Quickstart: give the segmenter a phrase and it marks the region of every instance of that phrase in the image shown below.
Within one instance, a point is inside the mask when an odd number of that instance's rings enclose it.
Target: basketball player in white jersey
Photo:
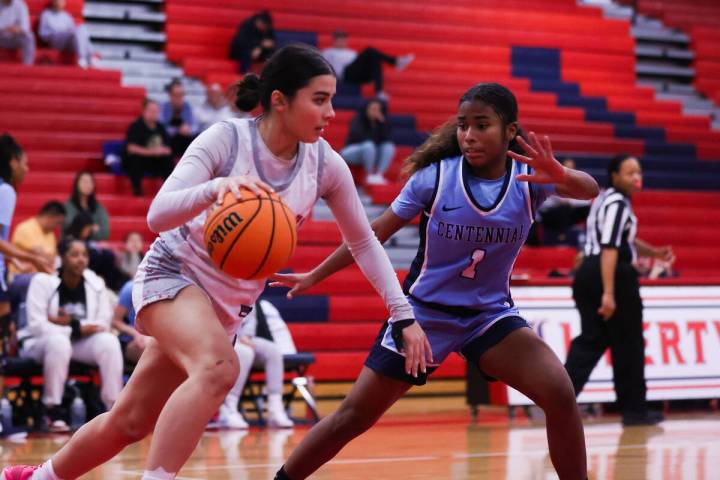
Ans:
[[[331,103],[337,84],[331,67],[314,48],[293,45],[279,50],[266,64],[260,76],[247,75],[238,87],[237,106],[247,112],[261,103],[264,113],[256,119],[234,120],[218,123],[204,132],[193,142],[147,212],[150,229],[161,233],[138,269],[132,293],[139,331],[152,337],[124,391],[109,413],[102,414],[81,428],[59,452],[39,467],[6,467],[0,476],[4,480],[44,480],[75,479],[116,455],[126,446],[154,433],[143,479],[172,480],[193,451],[212,415],[216,412],[240,373],[230,338],[265,286],[265,280],[245,281],[230,278],[213,266],[203,246],[203,224],[210,206],[230,191],[239,197],[239,187],[246,187],[259,195],[262,190],[275,191],[293,211],[301,225],[320,196],[326,200],[335,215],[341,231],[359,266],[384,300],[393,321],[399,321],[407,355],[407,369],[415,375],[424,372],[431,352],[422,329],[414,321],[413,311],[402,292],[390,262],[371,229],[345,162],[320,136],[334,115]]]

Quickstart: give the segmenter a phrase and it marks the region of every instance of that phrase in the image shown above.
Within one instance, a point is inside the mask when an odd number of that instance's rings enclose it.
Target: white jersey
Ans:
[[[371,230],[348,168],[342,158],[322,139],[312,144],[300,143],[296,158],[290,161],[278,158],[266,146],[258,130],[257,119],[233,119],[215,124],[195,139],[172,174],[153,201],[148,214],[148,224],[152,230],[162,232],[139,269],[133,294],[134,303],[138,313],[143,306],[161,299],[173,298],[177,291],[171,291],[167,282],[168,271],[186,279],[184,286],[191,283],[200,287],[207,293],[228,333],[234,333],[240,321],[242,305],[253,305],[265,286],[266,279],[242,280],[230,277],[215,267],[206,251],[203,238],[204,222],[216,197],[217,184],[223,177],[244,175],[270,184],[296,216],[298,227],[309,217],[318,198],[325,198],[333,212],[346,242],[362,270],[384,299],[393,319],[413,318],[412,309],[403,295],[387,256]],[[163,269],[164,280],[157,278],[154,287],[149,281],[159,269]]]

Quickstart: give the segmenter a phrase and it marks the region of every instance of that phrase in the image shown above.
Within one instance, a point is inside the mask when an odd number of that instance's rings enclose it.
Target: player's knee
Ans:
[[[566,372],[562,371],[546,381],[544,386],[539,393],[536,403],[547,412],[551,412],[556,411],[562,414],[565,414],[572,409],[576,407],[576,399],[573,386]]]
[[[238,359],[234,352],[230,355],[221,355],[213,356],[204,361],[199,362],[199,366],[192,375],[202,384],[203,392],[211,397],[224,398],[236,382],[240,372]]]
[[[355,406],[347,406],[339,408],[334,417],[334,427],[338,435],[344,435],[353,438],[363,433],[373,426],[377,418],[366,411]]]
[[[107,413],[106,426],[113,434],[111,437],[115,438],[117,442],[123,445],[128,445],[140,441],[149,435],[154,427],[154,422],[148,422],[144,416],[139,416],[127,411],[122,411],[115,409]]]

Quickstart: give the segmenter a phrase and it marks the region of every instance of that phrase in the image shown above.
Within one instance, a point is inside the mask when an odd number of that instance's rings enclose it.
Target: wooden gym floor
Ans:
[[[510,421],[504,408],[493,407],[481,410],[479,421],[473,422],[459,400],[443,411],[423,412],[423,406],[434,400],[402,400],[375,428],[351,444],[335,459],[310,478],[320,480],[474,479],[543,480],[557,478],[548,459],[544,426],[523,417]],[[590,478],[600,480],[658,479],[663,480],[720,480],[720,413],[705,412],[698,414],[671,415],[661,426],[622,428],[617,417],[611,416],[585,422]],[[271,480],[275,471],[307,432],[307,427],[297,427],[291,431],[252,429],[248,432],[234,431],[207,431],[191,459],[180,473],[178,479],[222,479]],[[0,465],[21,463],[38,464],[65,442],[66,436],[43,435],[30,438],[24,442],[0,442]],[[150,442],[146,440],[128,448],[112,461],[83,478],[94,479],[139,478]]]

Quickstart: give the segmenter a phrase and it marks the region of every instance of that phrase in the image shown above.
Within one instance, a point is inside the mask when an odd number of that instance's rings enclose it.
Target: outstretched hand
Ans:
[[[287,294],[287,299],[292,299],[294,296],[318,283],[309,271],[308,273],[290,274],[284,274],[276,273],[269,278],[272,280],[269,287],[287,287],[291,289]]]
[[[565,167],[554,157],[549,137],[544,135],[540,140],[534,132],[529,132],[530,145],[522,137],[518,136],[516,138],[521,147],[527,152],[527,157],[508,150],[508,155],[514,159],[531,167],[534,171],[531,175],[523,174],[517,176],[517,180],[545,184],[563,184],[566,179]]]

